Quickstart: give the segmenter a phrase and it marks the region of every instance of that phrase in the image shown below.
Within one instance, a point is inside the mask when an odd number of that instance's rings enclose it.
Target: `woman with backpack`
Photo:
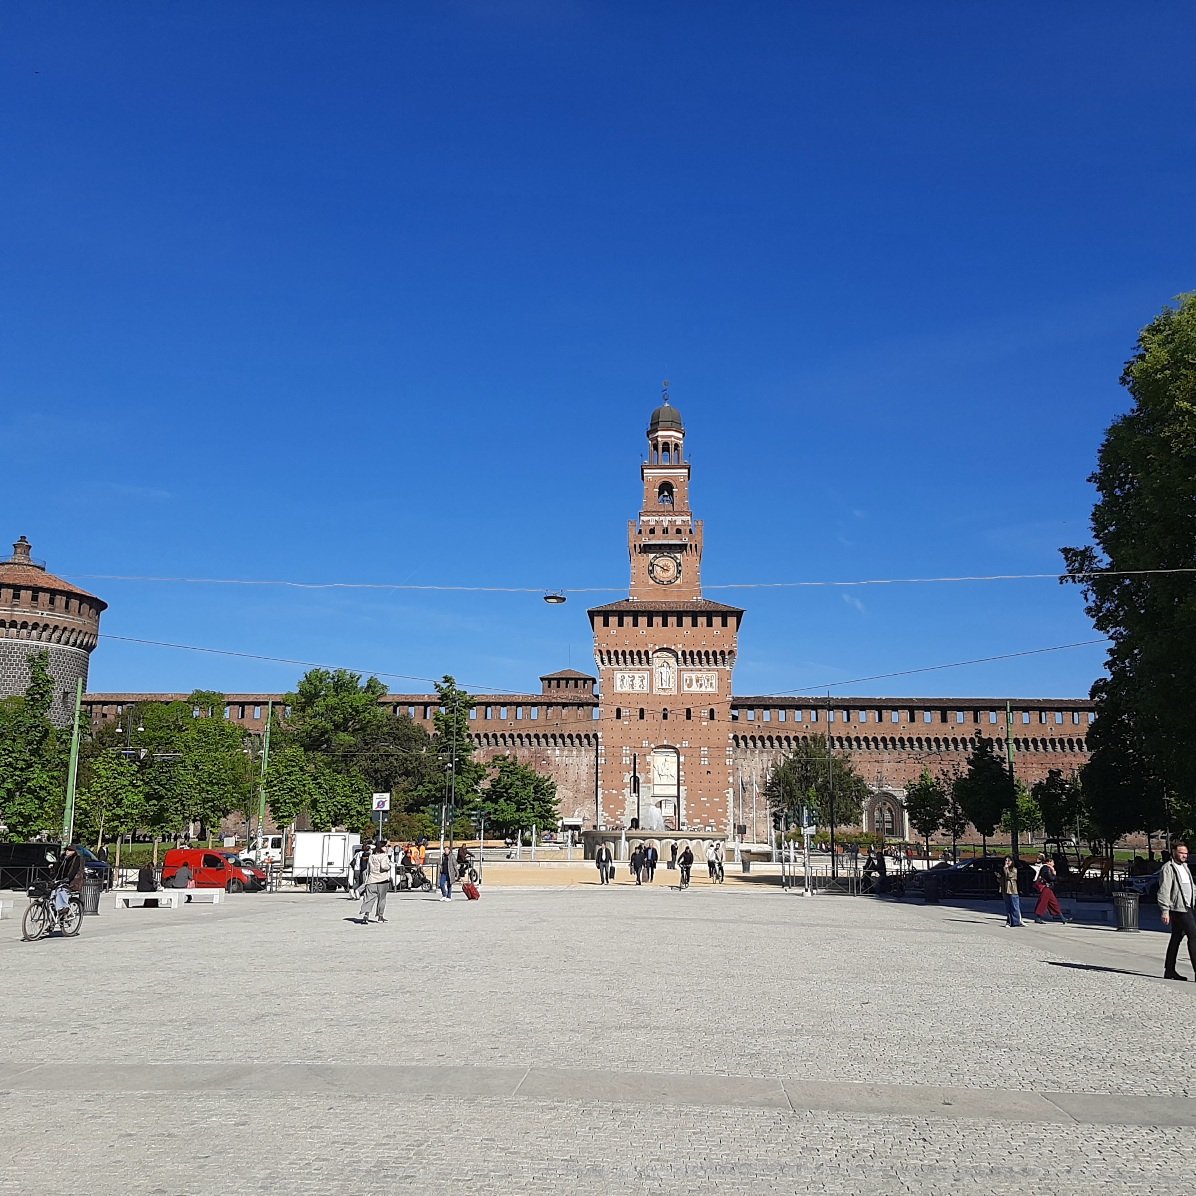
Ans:
[[[1039,895],[1034,914],[1034,923],[1043,924],[1046,920],[1044,913],[1064,924],[1067,924],[1053,890],[1056,877],[1055,871],[1044,855],[1040,854],[1038,858],[1038,868],[1034,886]]]

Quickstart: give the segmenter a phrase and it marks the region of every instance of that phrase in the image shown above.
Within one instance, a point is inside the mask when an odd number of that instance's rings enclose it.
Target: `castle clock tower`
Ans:
[[[648,429],[648,456],[641,464],[642,504],[638,517],[629,523],[630,589],[628,598],[589,610],[601,691],[601,741],[598,766],[599,807],[604,824],[630,826],[637,817],[645,828],[663,823],[668,830],[730,830],[732,802],[731,682],[742,610],[704,599],[701,594],[702,524],[690,511],[690,465],[684,452],[685,428],[666,391],[663,404],[652,413]]]

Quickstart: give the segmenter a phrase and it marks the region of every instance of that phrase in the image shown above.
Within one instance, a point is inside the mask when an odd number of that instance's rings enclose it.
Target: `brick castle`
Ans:
[[[864,829],[892,837],[913,838],[904,817],[904,787],[927,766],[934,774],[962,771],[977,736],[1005,738],[1006,702],[1012,707],[1017,776],[1028,785],[1055,767],[1068,774],[1087,761],[1086,736],[1095,708],[1088,699],[734,696],[732,679],[744,610],[705,599],[700,586],[704,531],[690,504],[691,472],[680,413],[666,400],[649,418],[647,458],[640,463],[641,505],[627,532],[631,579],[627,598],[589,609],[598,676],[568,669],[543,675],[540,692],[480,696],[471,715],[473,736],[483,759],[506,753],[552,777],[557,782],[561,815],[568,825],[589,829],[625,826],[653,806],[671,828],[731,834],[741,825],[748,840],[767,838],[769,821],[763,792],[770,770],[803,736],[828,733],[834,751],[847,753],[872,790],[864,815]],[[186,694],[88,694],[84,702],[94,724],[117,719],[126,706],[146,701],[185,700]],[[256,732],[264,728],[268,704],[282,694],[228,694],[226,716]],[[383,704],[431,729],[436,694],[390,694]],[[91,648],[104,603],[58,582],[93,612]],[[0,617],[15,604],[0,563]]]

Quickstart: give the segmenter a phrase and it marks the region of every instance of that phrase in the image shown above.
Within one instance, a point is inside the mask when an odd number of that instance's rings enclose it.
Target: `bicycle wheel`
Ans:
[[[63,912],[60,919],[60,927],[64,936],[71,937],[78,935],[83,921],[82,904],[78,899],[72,898]]]
[[[23,917],[22,928],[22,936],[25,941],[33,941],[50,932],[50,916],[46,905],[40,901],[35,901],[28,906]]]

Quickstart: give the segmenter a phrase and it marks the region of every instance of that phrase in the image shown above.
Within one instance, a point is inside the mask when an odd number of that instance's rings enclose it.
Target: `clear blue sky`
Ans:
[[[1060,545],[1085,542],[1093,493],[1086,481],[1106,425],[1128,405],[1117,379],[1140,327],[1194,280],[1196,18],[1189,3],[894,3],[267,2],[6,3],[0,16],[2,542],[27,534],[51,568],[106,598],[105,634],[375,670],[400,693],[449,671],[473,689],[536,690],[540,672],[593,665],[585,606],[627,593],[626,522],[639,506],[638,461],[663,377],[686,421],[708,585],[1054,572]],[[736,693],[811,692],[858,678],[1093,639],[1078,590],[1049,581],[708,592],[746,608]],[[108,640],[93,654],[93,690],[285,690],[300,667]],[[835,692],[886,695],[1085,696],[1104,655],[1091,647],[846,686]],[[102,579],[113,575],[607,590],[549,608],[533,594],[285,589]]]

